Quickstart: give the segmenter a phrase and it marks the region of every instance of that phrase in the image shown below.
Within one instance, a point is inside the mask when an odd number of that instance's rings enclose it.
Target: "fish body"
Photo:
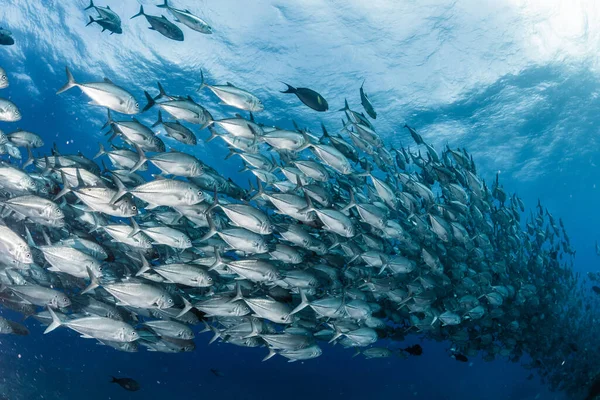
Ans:
[[[364,81],[360,88],[360,93],[361,103],[363,107],[367,113],[371,118],[376,119],[377,115],[377,114],[372,105],[366,93],[363,88],[364,84]]]
[[[191,29],[199,32],[205,34],[212,34],[213,32],[212,27],[206,22],[186,9],[186,10],[177,9],[172,7],[168,5],[168,0],[164,0],[164,3],[161,5],[157,5],[157,7],[162,8],[166,8],[174,17],[176,22],[179,22],[185,25]]]
[[[284,83],[287,87],[287,89],[281,93],[292,93],[296,95],[301,101],[303,103],[312,109],[316,111],[323,112],[328,110],[329,108],[327,101],[318,93],[312,89],[304,88],[296,88]]]
[[[139,113],[139,105],[134,96],[124,89],[116,85],[106,78],[103,82],[84,83],[84,84],[76,82],[68,67],[66,67],[67,83],[57,91],[57,95],[75,87],[79,87],[86,95],[93,100],[89,104],[105,107],[114,111],[126,114],[135,114]]]
[[[13,122],[20,121],[22,116],[18,108],[14,103],[7,99],[0,98],[0,121],[9,122]]]
[[[201,83],[198,91],[205,87],[212,91],[224,104],[243,110],[258,112],[262,111],[264,107],[261,101],[256,96],[249,92],[239,88],[230,83],[223,85],[209,85],[204,82],[204,76],[201,70]]]
[[[149,29],[154,30],[158,32],[164,36],[170,39],[177,41],[184,41],[184,35],[181,29],[167,19],[164,15],[160,17],[149,15],[144,13],[143,5],[140,5],[140,11],[135,15],[130,18],[131,19],[141,16],[144,16],[150,25]]]

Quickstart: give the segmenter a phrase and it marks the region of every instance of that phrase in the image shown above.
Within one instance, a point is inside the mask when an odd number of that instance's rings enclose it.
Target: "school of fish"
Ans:
[[[596,303],[582,278],[572,272],[574,252],[563,223],[540,204],[527,213],[521,198],[507,192],[497,178],[489,185],[478,175],[475,162],[466,150],[445,148],[440,154],[413,128],[405,125],[416,146],[396,148],[387,146],[368,117],[345,104],[341,127],[322,127],[318,135],[295,125],[295,129],[275,128],[259,118],[264,103],[251,92],[230,84],[209,84],[199,70],[199,91],[210,90],[232,116],[218,120],[189,94],[168,94],[159,82],[157,96],[145,90],[145,108],[129,91],[108,79],[79,83],[67,66],[65,85],[56,92],[64,97],[77,87],[97,106],[106,108],[108,137],[92,160],[78,153],[33,154],[44,142],[38,134],[21,130],[0,134],[0,151],[7,159],[0,164],[0,306],[37,319],[48,333],[62,327],[121,351],[134,352],[143,347],[150,351],[171,352],[193,351],[196,334],[211,332],[210,343],[218,340],[232,345],[265,348],[265,360],[278,355],[292,361],[318,358],[330,342],[351,349],[368,359],[422,354],[419,344],[402,349],[400,343],[414,335],[451,343],[450,356],[461,362],[480,353],[487,362],[502,357],[535,370],[554,389],[577,393],[596,377],[595,319]],[[192,154],[199,135],[224,141],[230,151],[226,159],[238,156],[255,179],[244,189]],[[330,104],[315,90],[286,86],[309,108],[323,113]],[[16,104],[0,96],[0,122],[15,122],[23,118]],[[90,4],[101,16],[94,21],[116,34],[118,24],[110,10]],[[0,334],[29,334],[24,325],[0,317]],[[362,84],[359,100],[371,120],[378,116]],[[158,131],[191,149],[187,152],[170,150]],[[155,113],[158,122],[149,127],[131,115]],[[0,90],[9,86],[9,74],[0,68]],[[164,6],[185,24],[184,11],[170,8],[166,0]],[[161,22],[144,13],[140,12],[157,31]]]

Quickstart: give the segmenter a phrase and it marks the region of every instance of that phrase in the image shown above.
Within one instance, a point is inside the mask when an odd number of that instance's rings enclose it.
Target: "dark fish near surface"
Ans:
[[[111,383],[116,383],[122,387],[123,388],[129,391],[137,391],[141,388],[140,387],[139,383],[133,379],[129,378],[120,378],[112,377]]]
[[[367,95],[364,91],[363,87],[364,85],[364,80],[363,83],[360,88],[360,93],[361,103],[363,107],[367,113],[371,118],[376,119],[377,115],[377,114]]]
[[[89,16],[89,22],[85,25],[88,26],[93,23],[96,23],[102,27],[102,33],[106,30],[110,31],[112,35],[113,34],[115,33],[120,34],[122,33],[122,28],[120,24],[117,24],[110,20],[106,19],[95,19],[91,16]]]
[[[320,94],[315,91],[311,89],[305,88],[295,88],[286,83],[284,83],[288,88],[280,93],[292,93],[296,95],[303,103],[314,110],[321,112],[327,111],[329,107],[327,102]]]
[[[184,41],[184,35],[180,28],[179,28],[165,17],[163,16],[159,17],[145,14],[143,7],[141,4],[139,13],[129,18],[132,19],[143,15],[151,26],[149,29],[157,31],[167,38],[178,41]]]

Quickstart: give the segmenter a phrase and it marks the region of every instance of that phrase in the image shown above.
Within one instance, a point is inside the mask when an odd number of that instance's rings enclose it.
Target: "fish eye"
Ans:
[[[138,210],[136,209],[138,208],[134,205],[130,208],[134,211]]]
[[[135,108],[139,108],[139,104],[137,101],[135,104]]]

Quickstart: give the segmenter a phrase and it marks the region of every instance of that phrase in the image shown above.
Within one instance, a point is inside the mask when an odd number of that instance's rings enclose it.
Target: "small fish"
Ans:
[[[461,354],[457,353],[452,355],[452,357],[456,360],[460,362],[468,362],[468,358]]]
[[[327,101],[318,93],[312,89],[304,88],[295,88],[286,83],[283,82],[288,88],[280,93],[291,93],[295,94],[303,103],[312,109],[316,111],[323,112],[328,110],[329,108]]]
[[[402,349],[413,356],[418,356],[422,355],[423,351],[422,347],[418,344],[407,347],[408,348]]]
[[[66,67],[66,73],[68,82],[57,91],[57,95],[77,86],[88,96],[92,99],[91,105],[95,105],[105,107],[118,112],[126,114],[135,114],[139,113],[139,105],[134,96],[122,88],[116,85],[106,77],[103,82],[88,83],[82,84],[76,82],[68,67]]]
[[[92,24],[92,23],[96,23],[102,27],[102,31],[103,33],[106,29],[107,30],[111,32],[111,34],[117,33],[115,34],[122,34],[122,28],[119,24],[115,24],[113,21],[106,19],[95,19],[91,16],[89,16],[89,22],[85,25],[88,26]]]
[[[210,371],[212,374],[218,377],[222,377],[225,375],[220,371],[216,369],[212,368],[211,367]]]
[[[203,73],[201,70],[201,83],[198,89],[198,92],[205,87],[209,88],[224,104],[243,110],[258,112],[263,111],[264,107],[261,101],[256,96],[249,92],[239,88],[228,82],[226,85],[209,85],[205,83]]]
[[[141,388],[138,382],[131,378],[117,378],[113,376],[111,381],[109,382],[113,383],[116,383],[126,390],[131,391],[137,391]]]
[[[376,119],[377,115],[367,95],[364,91],[363,87],[364,85],[364,80],[363,83],[360,88],[360,93],[361,103],[363,107],[367,113],[371,118]]]
[[[172,7],[168,4],[168,0],[164,0],[164,3],[161,5],[157,5],[158,8],[167,8],[168,10],[174,17],[176,22],[179,22],[185,25],[191,29],[205,34],[212,34],[213,32],[212,28],[209,24],[186,9],[186,10],[177,9]]]
[[[592,286],[592,289],[596,294],[600,295],[600,287],[596,286]]]
[[[144,13],[143,5],[140,5],[140,11],[129,19],[133,19],[140,16],[144,16],[150,25],[149,29],[154,30],[160,33],[164,36],[170,39],[177,41],[184,41],[184,35],[180,28],[171,22],[163,15],[160,17],[149,15]]]
[[[121,20],[119,16],[107,5],[106,7],[96,6],[92,0],[90,0],[90,4],[83,10],[95,9],[99,14],[99,18],[111,21],[115,24],[120,26]]]

